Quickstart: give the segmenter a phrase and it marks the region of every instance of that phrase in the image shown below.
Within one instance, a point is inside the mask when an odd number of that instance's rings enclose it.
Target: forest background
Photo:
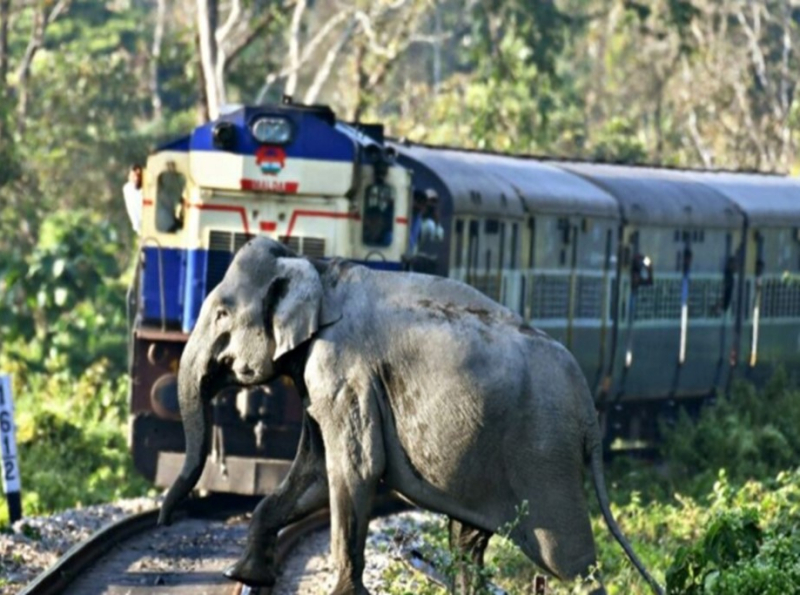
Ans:
[[[596,160],[795,173],[800,29],[800,1],[789,0],[0,0],[0,370],[13,375],[26,513],[35,514],[147,492],[148,488],[130,467],[125,440],[127,403],[125,294],[136,246],[120,192],[130,163],[143,162],[151,149],[217,114],[228,104],[279,101],[285,93],[304,103],[328,103],[342,119],[384,123],[389,135],[438,144]],[[711,570],[703,566],[704,529],[731,536],[737,558],[751,543],[784,543],[777,527],[800,527],[782,506],[800,495],[800,479],[791,471],[800,453],[792,428],[800,427],[800,396],[780,378],[763,396],[744,387],[700,424],[682,421],[680,439],[665,443],[673,471],[618,490],[617,507],[651,547],[646,556],[662,577],[678,545],[701,550],[682,549],[685,584],[705,584],[726,558],[712,547]],[[748,489],[772,495],[768,510],[753,510],[735,499]],[[621,562],[601,545],[604,563],[621,572]],[[800,545],[781,552],[799,569]],[[765,411],[759,398],[780,404]],[[758,479],[743,491],[733,487]]]

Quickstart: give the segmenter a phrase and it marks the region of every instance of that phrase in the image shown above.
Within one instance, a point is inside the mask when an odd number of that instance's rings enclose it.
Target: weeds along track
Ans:
[[[169,527],[156,527],[158,509],[130,516],[99,531],[87,540],[73,547],[56,563],[21,591],[19,595],[89,594],[128,595],[178,595],[199,594],[212,595],[265,594],[270,591],[245,588],[223,577],[221,572],[236,560],[243,548],[249,520],[245,513],[252,511],[258,500],[227,495],[215,495],[192,500],[183,508]],[[321,511],[281,531],[276,554],[279,565],[303,537],[328,525],[329,517],[327,511]]]

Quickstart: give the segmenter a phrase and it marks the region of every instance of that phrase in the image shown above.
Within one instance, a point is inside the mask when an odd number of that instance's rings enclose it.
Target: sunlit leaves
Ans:
[[[124,370],[125,320],[124,300],[125,288],[119,283],[119,239],[115,230],[99,214],[88,211],[69,211],[51,215],[43,221],[38,243],[28,255],[19,255],[6,263],[4,281],[5,289],[0,295],[0,331],[11,341],[17,337],[40,342],[45,352],[62,350],[68,357],[64,364],[77,371],[100,355],[110,356],[116,364],[116,374]],[[110,338],[116,346],[116,354],[111,354],[103,337]]]

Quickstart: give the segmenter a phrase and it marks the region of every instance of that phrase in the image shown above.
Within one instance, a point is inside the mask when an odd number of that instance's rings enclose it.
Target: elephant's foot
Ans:
[[[587,580],[580,583],[577,592],[582,594],[589,595],[608,595],[603,584],[593,580]]]
[[[277,575],[275,567],[267,561],[245,553],[242,558],[224,572],[224,575],[228,578],[253,587],[273,587],[276,581]]]
[[[369,591],[362,585],[364,584],[355,585],[349,580],[344,581],[340,580],[330,595],[370,595]]]

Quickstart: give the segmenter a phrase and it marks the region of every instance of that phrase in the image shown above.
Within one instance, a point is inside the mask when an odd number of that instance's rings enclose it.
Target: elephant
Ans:
[[[582,478],[587,463],[602,513],[613,536],[656,594],[662,589],[642,565],[611,514],[603,473],[601,437],[594,403],[581,369],[567,348],[472,287],[455,280],[412,272],[377,271],[345,260],[311,260],[297,255],[279,242],[258,235],[238,252],[225,276],[205,300],[179,364],[179,401],[186,439],[185,464],[162,503],[159,522],[166,525],[175,507],[197,484],[209,451],[210,399],[224,387],[260,385],[282,374],[293,378],[304,405],[302,429],[297,453],[282,484],[255,507],[242,557],[225,572],[228,577],[253,586],[271,586],[276,580],[274,553],[278,529],[328,505],[331,513],[331,552],[338,576],[333,595],[369,595],[362,581],[365,543],[373,498],[380,484],[416,505],[449,516],[450,542],[463,563],[453,586],[460,593],[475,593],[481,589],[479,567],[490,538],[500,527],[512,525],[508,537],[542,570],[564,580],[580,579],[585,590],[606,593],[600,576],[590,576],[597,558]],[[523,501],[528,503],[526,516],[517,514]]]

